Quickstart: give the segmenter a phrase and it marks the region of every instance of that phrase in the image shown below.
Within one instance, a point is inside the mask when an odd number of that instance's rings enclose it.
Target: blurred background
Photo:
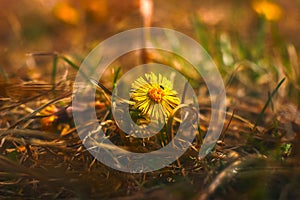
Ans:
[[[57,52],[69,55],[79,59],[85,57],[90,50],[101,41],[119,32],[133,28],[145,26],[141,11],[141,0],[127,0],[123,1],[113,0],[61,0],[34,0],[30,1],[18,0],[5,1],[1,0],[0,27],[0,46],[1,56],[0,60],[1,66],[10,77],[18,77],[21,71],[26,71],[27,53],[38,52]],[[147,25],[170,28],[180,31],[192,37],[197,39],[197,31],[195,27],[195,21],[202,24],[200,29],[207,29],[211,35],[217,32],[225,32],[231,37],[237,37],[246,44],[251,44],[259,31],[261,26],[260,16],[265,15],[266,19],[271,22],[268,26],[272,30],[268,33],[286,43],[290,43],[299,48],[300,44],[299,30],[300,14],[300,0],[276,0],[271,5],[260,5],[258,1],[247,0],[243,1],[236,0],[220,1],[215,0],[203,1],[188,0],[184,1],[174,0],[166,1],[152,0],[153,10],[149,17]],[[209,41],[201,41],[205,46]]]

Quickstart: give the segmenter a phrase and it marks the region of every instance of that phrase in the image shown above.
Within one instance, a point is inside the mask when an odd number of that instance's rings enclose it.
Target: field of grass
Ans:
[[[300,96],[300,42],[299,38],[300,4],[299,0],[287,1],[244,1],[232,0],[225,3],[213,0],[205,2],[185,1],[153,1],[153,12],[148,16],[140,10],[142,1],[93,0],[67,1],[43,0],[25,1],[9,1],[0,0],[0,4],[4,11],[0,16],[0,45],[1,49],[0,66],[0,198],[19,199],[175,199],[300,199],[300,191],[298,187],[300,183],[300,116],[299,112]],[[171,66],[189,79],[197,96],[200,112],[200,123],[197,129],[197,137],[183,156],[168,166],[153,172],[132,174],[111,169],[95,159],[83,145],[73,121],[72,110],[96,108],[98,120],[107,137],[116,144],[125,149],[136,152],[149,152],[163,147],[170,142],[179,121],[173,120],[174,124],[163,128],[156,136],[146,139],[136,139],[123,133],[111,113],[110,93],[120,77],[133,67],[144,62],[154,62]],[[202,78],[190,73],[190,65],[174,55],[158,51],[133,52],[118,59],[110,65],[99,82],[100,86],[94,102],[88,102],[81,108],[72,108],[72,96],[74,79],[85,57],[98,43],[119,32],[148,25],[173,29],[182,32],[199,42],[211,57],[220,71],[226,90],[226,119],[222,133],[213,150],[203,159],[198,159],[198,153],[206,133],[212,112],[209,94]],[[184,51],[179,44],[176,48],[180,51]],[[83,130],[91,124],[83,124]],[[138,121],[142,117],[137,114]]]

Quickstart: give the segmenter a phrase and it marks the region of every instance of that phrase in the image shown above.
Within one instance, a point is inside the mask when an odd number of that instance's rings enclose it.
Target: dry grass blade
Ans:
[[[45,175],[46,174],[41,174],[33,170],[27,170],[29,169],[25,167],[16,162],[13,161],[4,156],[0,155],[0,162],[1,170],[14,173],[15,174],[21,174],[29,176],[32,176],[41,180],[42,180],[46,181],[47,179]]]
[[[10,129],[14,128],[18,125],[24,121],[25,121],[31,118],[36,114],[49,105],[54,103],[60,100],[69,96],[71,96],[72,92],[67,92],[67,93],[60,96],[49,101],[45,104],[36,109],[35,111],[26,116],[25,116],[17,121],[8,128]]]
[[[30,137],[42,138],[49,139],[54,139],[56,138],[55,134],[54,134],[50,132],[41,131],[37,130],[25,129],[10,129],[6,130],[0,131],[0,137],[2,138],[8,135],[12,136],[13,137]]]
[[[226,181],[232,179],[238,173],[239,169],[243,168],[243,167],[248,165],[259,160],[265,160],[267,159],[263,156],[259,155],[250,155],[235,161],[215,177],[213,181],[209,186],[206,191],[206,192],[201,195],[198,200],[205,200],[210,199],[210,196],[213,195],[217,188],[223,185],[224,184],[226,184]]]
[[[181,109],[185,109],[186,108],[195,113],[197,117],[195,121],[197,124],[198,122],[198,112],[195,108],[190,106],[186,104],[181,104],[175,108],[170,115],[169,119],[168,117],[167,128],[167,132],[168,140],[174,142],[174,140],[173,140],[175,135],[174,133],[175,131],[173,129],[173,123],[176,122],[182,122],[181,120],[176,117],[176,115]],[[192,125],[195,122],[191,122]]]

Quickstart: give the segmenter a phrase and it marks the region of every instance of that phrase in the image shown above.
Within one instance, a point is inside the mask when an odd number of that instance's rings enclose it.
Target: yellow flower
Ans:
[[[252,6],[256,13],[257,13],[260,15],[261,15],[265,16],[267,20],[272,21],[277,21],[281,18],[282,14],[282,10],[280,6],[272,2],[265,0],[255,0],[254,2],[253,0]]]
[[[77,25],[79,23],[80,17],[79,12],[73,7],[66,2],[58,2],[53,9],[54,16],[63,22],[67,24],[73,25]]]
[[[177,92],[173,89],[173,85],[170,80],[160,74],[156,75],[153,73],[145,74],[145,77],[140,77],[133,82],[130,93],[131,98],[135,103],[134,107],[140,110],[143,115],[149,115],[153,119],[160,119],[163,117],[167,118],[170,114],[173,109],[178,106],[180,102],[177,96]]]

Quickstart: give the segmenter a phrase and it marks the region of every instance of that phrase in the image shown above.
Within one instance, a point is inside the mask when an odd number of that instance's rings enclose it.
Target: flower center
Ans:
[[[156,103],[160,103],[162,100],[162,99],[164,96],[165,95],[163,89],[159,88],[151,88],[150,90],[149,88],[148,94],[149,98]]]

